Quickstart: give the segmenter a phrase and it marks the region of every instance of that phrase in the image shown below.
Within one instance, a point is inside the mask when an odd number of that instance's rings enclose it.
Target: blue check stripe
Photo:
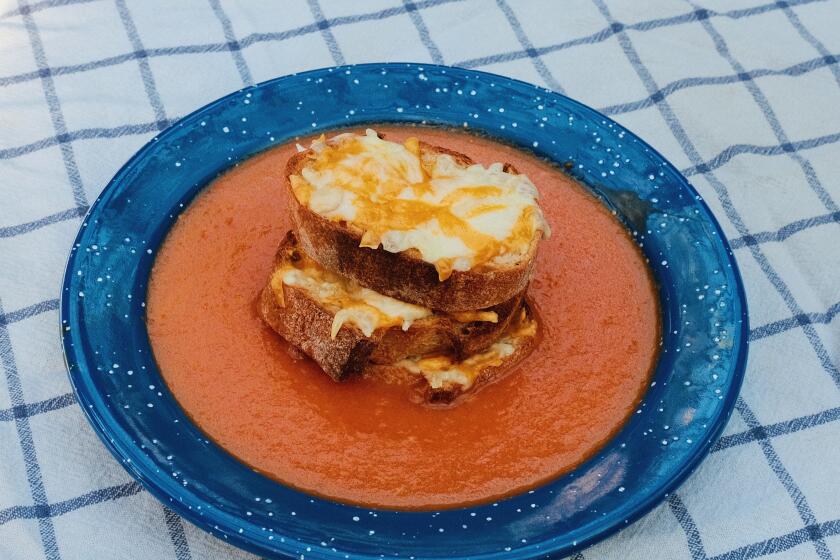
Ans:
[[[827,311],[823,313],[802,313],[786,319],[775,321],[752,330],[750,334],[750,341],[759,340],[800,326],[818,324],[829,324],[840,312],[840,301],[829,307]]]
[[[534,48],[532,52],[527,49],[502,53],[460,61],[454,64],[465,68],[476,68],[487,65],[540,56],[582,45],[594,44],[602,42],[625,30],[629,30],[645,32],[664,27],[670,27],[698,21],[701,15],[696,11],[691,11],[680,15],[664,18],[658,18],[630,24],[624,24],[616,22],[598,31],[586,36],[547,46]],[[733,19],[737,19],[754,16],[784,8],[779,2],[773,2],[749,8],[718,12],[711,10],[704,10],[703,15],[709,17],[723,17]],[[786,3],[793,6],[806,4],[825,0],[799,0]]]
[[[504,14],[515,34],[517,39],[524,49],[538,73],[548,86],[550,88],[561,93],[565,93],[562,87],[548,68],[523,29],[519,20],[516,16],[513,10],[506,0],[497,0],[497,5]]]
[[[799,515],[806,527],[818,527],[817,520],[808,501],[788,471],[783,464],[769,439],[764,436],[756,440],[765,456],[767,463],[789,495],[795,506]],[[742,418],[749,427],[754,430],[761,428],[760,424],[744,399],[740,396],[736,403],[736,408]],[[812,540],[817,553],[822,560],[830,560],[832,556],[822,536],[818,534]]]
[[[15,425],[23,456],[27,479],[34,506],[41,508],[46,507],[48,503],[36,451],[29,419],[27,415],[19,416],[15,415]],[[7,323],[4,321],[0,326],[0,364],[4,369],[8,391],[14,411],[26,406],[25,400]],[[60,554],[57,544],[54,526],[49,516],[38,518],[39,530],[45,555],[48,560],[60,559]],[[0,301],[0,317],[5,315],[1,299]]]
[[[55,213],[39,219],[13,226],[0,227],[0,238],[12,237],[24,234],[52,224],[83,217],[87,211],[87,207],[77,207]]]
[[[780,145],[789,145],[790,141],[776,114],[762,90],[756,82],[748,77],[746,70],[732,55],[724,39],[708,18],[708,17],[701,18],[701,24],[712,39],[718,52],[730,65],[737,74],[745,76],[742,82],[754,99],[774,133]],[[812,164],[797,151],[786,152],[792,160],[796,162],[800,167],[810,188],[814,191],[829,212],[838,212],[838,206],[830,195],[825,189],[817,176]]]
[[[776,537],[736,549],[714,557],[710,560],[747,560],[792,549],[800,544],[821,540],[827,536],[832,536],[840,534],[840,519],[811,525],[798,530]]]
[[[700,533],[694,521],[678,494],[675,493],[668,496],[667,503],[672,513],[677,520],[686,535],[689,551],[693,560],[706,560],[707,556]]]
[[[774,145],[765,146],[749,144],[736,144],[728,147],[719,154],[706,162],[699,162],[681,171],[687,177],[699,174],[705,174],[721,167],[737,155],[748,153],[758,155],[771,156],[817,148],[825,145],[837,143],[840,139],[840,132],[838,132],[804,140],[792,142],[785,142]]]
[[[772,242],[782,242],[797,233],[819,226],[832,223],[840,223],[840,211],[830,213],[795,221],[784,226],[775,231],[765,231],[731,239],[730,246],[736,249],[761,243]]]
[[[408,14],[419,35],[421,42],[428,51],[432,61],[437,64],[445,64],[444,59],[439,49],[432,39],[430,33],[420,12],[416,4],[408,0],[402,0]]]
[[[751,80],[767,76],[781,76],[796,77],[826,67],[836,68],[840,59],[840,55],[826,55],[780,69],[760,69],[723,76],[695,77],[682,79],[671,82],[652,94],[640,100],[604,107],[598,110],[608,115],[615,115],[644,109],[652,106],[658,101],[665,98],[678,91],[695,87],[728,84]]]
[[[75,404],[76,400],[72,393],[66,393],[59,396],[29,404],[25,404],[6,409],[0,409],[0,422],[5,421],[12,421],[18,418],[30,417],[49,412],[62,409]]]
[[[241,43],[237,40],[230,19],[218,0],[208,0],[214,12],[222,27],[224,35],[227,41],[227,46],[233,58],[236,67],[244,86],[250,86],[254,84],[253,78],[249,68],[243,56]]]
[[[165,522],[169,536],[174,548],[177,560],[191,560],[192,556],[186,537],[183,524],[181,518],[170,509],[164,506],[163,509]]]
[[[332,25],[325,19],[322,9],[318,0],[307,0],[311,12],[316,21],[317,28],[319,29],[331,55],[336,65],[342,65],[346,63],[343,55],[331,30]]]
[[[712,448],[713,453],[752,442],[769,439],[798,432],[811,428],[840,420],[840,407],[835,407],[818,413],[799,417],[787,421],[766,425],[759,425],[742,432],[721,437]]]
[[[0,510],[0,526],[16,519],[27,519],[50,520],[54,518],[88,506],[135,495],[143,490],[137,481],[124,484],[118,485],[96,490],[74,498],[52,504],[17,506]]]
[[[0,327],[4,327],[10,324],[50,311],[57,310],[59,302],[58,299],[49,299],[21,309],[7,313],[0,313]]]
[[[783,12],[796,30],[807,42],[813,46],[818,53],[824,57],[828,57],[832,56],[822,42],[818,39],[804,26],[799,18],[787,2],[781,1],[778,4],[782,5]],[[831,71],[839,86],[840,84],[840,69],[836,66],[832,66]]]
[[[33,17],[25,1],[21,0],[20,8],[36,63],[38,68],[42,86],[56,135],[60,137],[67,134],[67,129],[63,113],[55,89],[55,85],[50,72],[41,38]],[[70,143],[64,142],[60,146],[66,172],[71,185],[77,207],[88,207],[88,200],[82,184],[73,148]]]
[[[116,65],[139,58],[148,57],[148,58],[230,51],[234,49],[241,50],[256,44],[267,42],[279,42],[318,32],[323,28],[333,28],[366,21],[379,21],[405,14],[410,11],[405,5],[382,10],[321,20],[317,23],[309,24],[284,31],[276,32],[252,33],[234,42],[208,43],[148,49],[144,51],[136,51],[117,55],[82,64],[58,66],[43,70],[28,72],[0,78],[0,87],[37,79],[46,73],[53,76],[88,71],[104,67]],[[465,1],[463,0],[421,0],[412,4],[413,10],[417,11],[431,7]]]
[[[230,40],[226,43],[213,43],[141,50],[82,64],[56,67],[49,69],[52,76],[87,71],[128,61],[139,58],[240,50],[256,43],[285,40],[319,31],[321,27],[330,28],[365,21],[385,19],[406,13],[418,15],[420,10],[435,6],[464,0],[426,0],[419,2],[406,2],[404,6],[368,13],[322,20],[318,23],[298,27],[287,31],[272,33],[253,33],[238,41]],[[471,68],[530,57],[537,58],[544,54],[577,46],[605,41],[622,29],[645,31],[697,21],[698,13],[694,11],[679,16],[655,19],[628,25],[609,26],[594,34],[551,46],[534,48],[529,39],[525,50],[457,62],[456,66]],[[756,15],[783,8],[779,3],[770,3],[750,8],[725,12],[703,11],[709,17],[727,17],[735,19]],[[30,72],[7,77],[0,77],[0,87],[39,78],[40,72]],[[435,62],[441,53],[436,46],[431,46],[430,54]],[[801,0],[791,5],[806,4],[822,0]],[[822,58],[831,61],[832,55],[826,52]],[[428,32],[421,31],[421,38],[428,36]],[[519,32],[527,39],[517,21]]]
[[[116,5],[122,22],[135,53],[140,55],[135,57],[137,61],[145,91],[155,114],[157,120],[158,128],[161,130],[167,126],[167,119],[163,104],[155,82],[147,56],[143,56],[145,49],[125,0],[116,0]]]
[[[49,8],[68,5],[89,3],[102,0],[44,0],[30,4],[24,8],[19,7],[0,14],[0,19],[4,19],[19,16],[24,12],[33,13]]]
[[[101,127],[81,129],[73,132],[66,132],[18,147],[0,150],[0,160],[13,158],[57,145],[64,146],[78,140],[89,139],[114,138],[130,135],[144,134],[151,132],[158,132],[161,128],[169,125],[173,121],[168,121],[164,123],[154,122],[126,125],[115,127]],[[79,207],[86,207],[84,204]]]

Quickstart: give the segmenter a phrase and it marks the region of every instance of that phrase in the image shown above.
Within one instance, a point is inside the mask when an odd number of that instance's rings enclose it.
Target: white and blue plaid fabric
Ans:
[[[372,61],[429,61],[505,74],[554,89],[594,106],[639,134],[683,170],[711,206],[731,241],[746,284],[752,324],[750,358],[745,385],[729,427],[697,472],[660,507],[619,534],[573,557],[591,559],[840,559],[840,319],[840,52],[840,2],[809,0],[649,0],[571,0],[562,2],[425,0],[417,1],[125,0],[0,0],[0,559],[129,559],[252,558],[186,523],[143,490],[103,448],[75,403],[64,368],[58,333],[58,290],[71,241],[90,203],[127,158],[158,131],[186,113],[234,89],[280,75],[315,67]]]

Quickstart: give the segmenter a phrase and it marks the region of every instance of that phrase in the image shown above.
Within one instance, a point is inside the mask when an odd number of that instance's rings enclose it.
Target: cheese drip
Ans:
[[[415,321],[433,315],[432,309],[401,301],[363,287],[351,280],[328,271],[298,251],[295,251],[296,259],[285,264],[274,271],[271,280],[271,285],[279,306],[285,306],[284,285],[300,289],[334,315],[331,327],[331,338],[335,338],[344,324],[352,324],[359,328],[365,336],[370,337],[376,329],[397,326],[406,332]],[[477,311],[450,315],[455,321],[464,322],[479,321],[498,322],[498,314],[493,311]]]

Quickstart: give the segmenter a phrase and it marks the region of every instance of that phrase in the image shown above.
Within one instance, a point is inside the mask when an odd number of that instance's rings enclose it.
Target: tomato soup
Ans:
[[[526,490],[572,469],[595,452],[617,432],[639,402],[649,382],[659,346],[659,311],[654,284],[640,250],[605,206],[556,167],[517,149],[474,135],[442,129],[377,126],[392,141],[413,136],[466,154],[485,165],[499,161],[512,163],[540,188],[540,203],[554,232],[540,247],[536,271],[528,292],[541,330],[532,352],[498,379],[444,407],[418,404],[407,387],[360,378],[337,384],[261,322],[257,299],[272,269],[274,252],[291,225],[283,169],[295,145],[278,146],[237,166],[210,185],[181,216],[161,248],[152,273],[147,302],[147,324],[157,363],[171,391],[192,420],[212,439],[254,469],[285,484],[342,502],[403,509],[428,509],[484,502]]]

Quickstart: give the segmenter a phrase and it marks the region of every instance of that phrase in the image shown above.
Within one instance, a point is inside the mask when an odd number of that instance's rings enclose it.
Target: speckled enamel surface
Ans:
[[[680,174],[656,152],[615,122],[572,100],[531,85],[490,74],[431,65],[375,64],[325,69],[281,78],[230,95],[189,115],[155,138],[125,165],[94,204],[79,233],[68,262],[61,302],[61,327],[70,376],[81,405],[99,435],[126,469],[167,505],[197,525],[230,542],[266,556],[307,558],[392,557],[530,557],[565,554],[613,533],[650,509],[691,472],[720,432],[734,404],[746,361],[746,310],[742,284],[726,241],[708,208]],[[157,249],[176,217],[200,189],[226,168],[266,148],[301,135],[364,122],[410,122],[467,127],[520,146],[562,164],[611,208],[637,239],[660,286],[664,346],[649,390],[636,413],[613,441],[575,471],[537,489],[493,504],[434,512],[371,510],[326,501],[282,486],[250,470],[207,439],[192,425],[164,386],[153,359],[143,319],[147,280]]]

